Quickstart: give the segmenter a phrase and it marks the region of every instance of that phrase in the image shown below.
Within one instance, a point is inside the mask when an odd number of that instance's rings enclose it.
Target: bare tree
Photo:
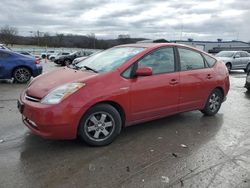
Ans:
[[[126,44],[130,42],[130,35],[126,34],[122,34],[118,35],[118,40],[120,44]]]
[[[86,36],[89,38],[90,49],[91,48],[95,49],[96,47],[96,40],[97,40],[95,36],[95,33],[91,33]]]
[[[8,26],[8,25],[5,26],[0,29],[0,41],[1,41],[7,45],[11,44],[12,45],[17,42],[16,39],[17,41],[17,36],[18,32],[17,28]]]
[[[65,38],[64,34],[56,34],[57,40],[57,45],[59,46],[63,46],[64,38]]]
[[[50,44],[51,38],[50,40],[50,35],[47,31],[46,34],[45,32],[42,38],[41,44],[44,46],[48,46]]]

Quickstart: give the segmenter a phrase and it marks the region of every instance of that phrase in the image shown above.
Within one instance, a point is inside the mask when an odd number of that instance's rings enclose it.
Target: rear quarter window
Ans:
[[[204,57],[209,67],[213,67],[216,62],[217,61],[213,58],[205,54],[203,54]]]

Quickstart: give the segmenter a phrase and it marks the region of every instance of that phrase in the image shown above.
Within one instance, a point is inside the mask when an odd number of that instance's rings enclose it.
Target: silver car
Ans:
[[[219,59],[224,62],[227,67],[229,71],[234,70],[242,69],[246,72],[248,72],[249,69],[250,71],[250,54],[248,52],[244,51],[221,51],[215,56]]]

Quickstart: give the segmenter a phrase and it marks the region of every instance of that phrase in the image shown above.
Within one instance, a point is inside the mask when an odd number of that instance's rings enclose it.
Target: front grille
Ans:
[[[33,102],[39,102],[42,100],[39,98],[27,95],[25,95],[25,99]]]

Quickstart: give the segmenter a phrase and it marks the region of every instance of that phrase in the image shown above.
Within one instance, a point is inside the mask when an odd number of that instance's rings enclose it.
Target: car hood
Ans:
[[[97,73],[94,73],[87,71],[76,70],[68,68],[60,68],[62,69],[55,70],[37,77],[31,83],[28,87],[26,91],[26,94],[33,97],[40,98],[40,99],[46,96],[49,92],[50,91],[58,87],[67,83],[76,82],[83,82],[89,79],[98,75]]]
[[[232,58],[228,57],[217,57],[218,59],[224,62],[227,62],[232,60]]]

